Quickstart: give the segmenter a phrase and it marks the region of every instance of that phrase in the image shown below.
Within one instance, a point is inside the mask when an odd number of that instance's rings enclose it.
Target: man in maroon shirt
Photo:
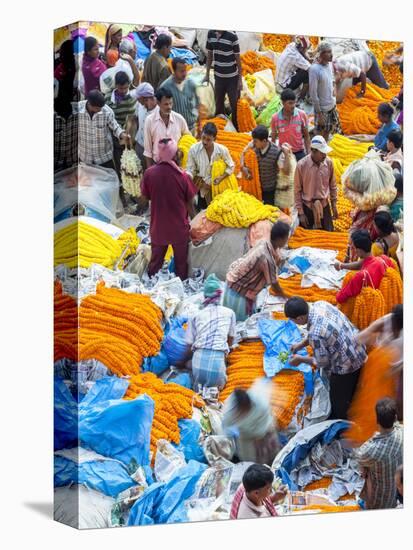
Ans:
[[[188,216],[194,217],[194,209],[193,200],[196,194],[197,190],[189,176],[179,168],[175,161],[178,149],[176,142],[169,138],[159,141],[159,162],[146,170],[141,185],[142,194],[146,199],[151,201],[151,214],[150,231],[152,255],[148,270],[148,275],[152,276],[158,272],[162,266],[168,246],[172,245],[174,253],[175,269],[175,274],[183,280],[188,277],[188,265],[187,261],[190,226]]]

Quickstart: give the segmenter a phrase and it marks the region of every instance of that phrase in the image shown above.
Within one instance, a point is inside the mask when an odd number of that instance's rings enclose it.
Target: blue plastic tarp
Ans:
[[[116,498],[119,493],[135,485],[134,481],[130,476],[125,466],[117,460],[108,459],[104,460],[93,460],[77,464],[68,458],[61,456],[54,456],[54,486],[56,487],[69,485],[71,483],[82,484],[88,487],[111,497]]]
[[[184,372],[179,374],[173,378],[167,380],[167,383],[174,383],[189,389],[192,389],[192,382],[190,374],[186,372]]]
[[[160,352],[154,357],[149,357],[144,360],[142,368],[142,372],[151,372],[157,375],[160,375],[166,371],[169,367],[168,358],[164,349],[162,345]]]
[[[165,337],[163,343],[163,347],[167,357],[169,365],[172,366],[184,360],[186,356],[188,347],[186,341],[186,332],[182,325],[188,321],[187,317],[175,317],[170,320],[170,326],[168,334]]]
[[[313,374],[311,366],[303,363],[297,367],[291,366],[288,362],[284,363],[278,358],[280,352],[286,352],[290,353],[291,346],[302,341],[302,337],[298,328],[292,320],[284,321],[264,319],[259,319],[258,324],[259,334],[266,348],[264,355],[264,371],[268,377],[273,377],[283,369],[298,370],[304,374],[305,392],[308,395],[312,395],[314,390]],[[303,349],[297,352],[297,355],[308,356],[307,350]]]
[[[152,399],[145,395],[132,400],[121,399],[130,383],[126,380],[111,376],[97,381],[93,387],[77,407],[76,403],[62,381],[55,379],[55,450],[81,445],[104,456],[117,459],[127,465],[134,461],[139,465],[149,465],[149,457],[150,435],[154,412],[154,404]]]
[[[199,462],[207,463],[203,449],[199,442],[199,440],[201,429],[199,424],[196,420],[190,419],[182,419],[177,422],[180,430],[180,441],[179,445],[173,444],[173,446],[177,448],[177,450],[183,453],[186,460],[195,460]]]

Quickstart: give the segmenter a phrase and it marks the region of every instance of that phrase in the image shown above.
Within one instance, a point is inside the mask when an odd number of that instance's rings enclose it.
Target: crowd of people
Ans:
[[[86,37],[80,71],[82,84],[76,84],[76,71],[69,42],[62,45],[54,76],[58,83],[55,95],[55,170],[59,170],[80,162],[114,169],[120,177],[120,159],[124,147],[134,147],[144,169],[141,186],[140,213],[149,207],[152,254],[147,274],[152,277],[162,268],[169,244],[173,247],[175,274],[183,280],[188,277],[188,251],[190,219],[210,204],[212,187],[235,172],[235,164],[227,147],[216,142],[218,130],[213,122],[202,123],[197,85],[188,77],[186,59],[170,56],[173,40],[169,34],[158,34],[142,67],[132,35],[124,36],[120,25],[109,25],[103,52],[95,37]],[[363,497],[367,509],[395,507],[403,502],[403,433],[399,423],[402,419],[403,305],[397,305],[391,313],[360,333],[339,308],[321,300],[309,305],[302,297],[286,295],[279,281],[280,252],[289,242],[291,226],[279,220],[272,226],[270,240],[262,240],[229,267],[224,287],[213,274],[205,280],[203,308],[188,322],[187,343],[195,390],[198,386],[224,388],[226,381],[226,358],[233,345],[236,322],[243,322],[256,311],[256,298],[266,286],[285,299],[285,317],[306,329],[306,338],[291,349],[290,366],[306,363],[328,374],[332,419],[346,419],[370,346],[379,341],[398,350],[394,369],[399,383],[396,401],[385,396],[376,403],[378,432],[357,450],[357,459],[366,481]],[[389,88],[373,54],[365,48],[333,59],[333,47],[327,39],[320,42],[315,53],[307,36],[298,36],[283,50],[276,63],[275,84],[283,106],[272,118],[270,126],[257,125],[251,133],[251,141],[242,154],[240,164],[244,178],[252,177],[244,157],[250,149],[257,157],[263,203],[277,206],[290,214],[296,210],[300,227],[333,232],[337,211],[338,190],[328,143],[332,134],[342,132],[337,107],[337,92],[345,79],[353,78],[353,85],[360,85],[359,96],[364,96],[367,80],[383,88]],[[358,272],[337,294],[338,305],[357,296],[365,285],[378,288],[387,268],[398,261],[399,234],[396,225],[403,213],[403,89],[393,103],[380,103],[377,114],[381,124],[373,145],[394,172],[397,196],[390,208],[377,210],[370,219],[355,220],[351,234],[351,252],[344,262],[335,262],[335,268]],[[248,390],[236,389],[224,404],[224,427],[237,432],[237,459],[255,463],[246,470],[231,510],[231,518],[276,516],[274,505],[285,496],[285,491],[272,492],[273,473],[269,467],[281,446],[271,409],[255,387]],[[232,124],[238,131],[237,106],[242,84],[240,46],[236,32],[210,30],[207,37],[204,85],[209,85],[213,69],[216,115],[231,115]],[[198,140],[189,150],[186,167],[182,169],[178,141],[187,134]],[[117,65],[120,69],[112,75],[112,90],[102,89],[102,75]],[[212,181],[211,167],[219,159],[226,163],[223,176]],[[310,127],[304,104],[314,106],[314,129]],[[292,187],[279,189],[279,176],[290,176]],[[305,358],[296,352],[310,345],[314,355]],[[121,190],[123,206],[128,201]]]

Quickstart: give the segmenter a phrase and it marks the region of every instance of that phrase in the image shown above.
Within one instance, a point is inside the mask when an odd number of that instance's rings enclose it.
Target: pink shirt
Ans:
[[[166,126],[160,115],[159,107],[156,107],[153,113],[148,116],[145,121],[144,132],[144,156],[151,158],[156,162],[158,162],[158,147],[159,141],[166,138],[170,138],[174,140],[178,143],[182,135],[190,133],[185,119],[179,114],[172,111],[169,118],[169,124]]]
[[[279,138],[279,145],[287,143],[292,147],[292,151],[296,152],[305,150],[305,146],[303,136],[303,129],[308,129],[308,118],[305,112],[295,107],[292,118],[290,120],[286,120],[283,115],[283,108],[277,113],[273,115],[271,123],[272,134],[277,133]]]
[[[105,63],[97,58],[93,58],[84,53],[82,64],[82,71],[84,79],[84,89],[85,97],[92,89],[100,89],[100,78],[101,74],[107,70]]]
[[[337,189],[332,160],[327,157],[319,166],[313,161],[310,153],[297,163],[294,179],[294,184],[295,206],[299,214],[303,214],[303,202],[306,206],[311,207],[312,202],[317,199],[321,200],[324,208],[327,205],[328,199],[337,200]]]

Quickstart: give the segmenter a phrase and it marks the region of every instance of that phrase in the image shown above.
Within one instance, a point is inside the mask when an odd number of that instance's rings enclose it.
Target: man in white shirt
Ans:
[[[360,96],[364,95],[366,87],[366,78],[379,87],[387,90],[389,87],[379,67],[376,59],[374,55],[371,51],[365,49],[347,53],[337,58],[333,63],[334,70],[337,86],[337,96],[341,91],[342,85],[342,81],[347,78],[352,78],[352,84],[354,85],[361,81]]]
[[[140,84],[136,90],[136,95],[138,102],[136,108],[137,127],[136,140],[136,152],[142,163],[143,169],[145,169],[144,156],[144,128],[146,119],[149,114],[153,112],[157,105],[153,87],[150,83],[147,82]]]
[[[309,76],[308,71],[311,64],[307,56],[307,52],[311,44],[309,38],[304,36],[297,36],[294,41],[287,46],[281,54],[277,61],[276,68],[276,74],[275,78],[278,89],[281,90],[288,88],[296,91],[302,84],[303,86],[298,99],[304,99],[308,90]]]

